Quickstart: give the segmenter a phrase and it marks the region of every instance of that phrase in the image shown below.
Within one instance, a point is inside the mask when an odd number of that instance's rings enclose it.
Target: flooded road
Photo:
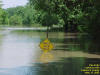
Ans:
[[[50,32],[49,35],[49,40],[53,43],[54,47],[54,49],[50,52],[45,53],[40,49],[39,45],[41,41],[45,40],[46,36],[46,32],[45,31],[41,31],[23,30],[11,30],[13,31],[8,30],[6,31],[0,31],[0,75],[88,75],[86,74],[93,75],[99,75],[99,72],[97,70],[96,72],[92,71],[90,71],[86,72],[81,70],[87,67],[91,67],[92,64],[92,67],[97,66],[97,65],[100,66],[100,55],[94,54],[89,53],[86,48],[83,47],[81,43],[80,44],[80,39],[77,34],[73,33],[69,33],[65,34],[64,32]],[[84,48],[86,50],[87,52],[84,52]]]

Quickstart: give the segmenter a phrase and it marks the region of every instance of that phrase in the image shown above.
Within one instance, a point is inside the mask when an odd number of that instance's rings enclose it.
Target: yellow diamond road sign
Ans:
[[[53,49],[53,44],[47,39],[45,40],[44,41],[40,43],[40,48],[44,51],[49,51]]]

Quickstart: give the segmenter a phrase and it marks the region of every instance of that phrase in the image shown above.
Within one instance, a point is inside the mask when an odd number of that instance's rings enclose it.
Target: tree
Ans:
[[[6,11],[4,11],[4,10],[0,8],[0,24],[7,24],[8,14],[7,15]]]
[[[61,17],[64,21],[65,26],[64,24],[65,31],[71,30],[70,29],[70,27],[76,28],[74,30],[76,29],[78,24],[79,24],[80,18],[82,18],[86,16],[85,14],[87,13],[83,12],[88,8],[86,7],[90,7],[91,5],[91,0],[29,0],[31,5],[31,6],[36,7],[34,8],[40,11],[41,10],[49,14],[50,16],[52,14],[59,15],[59,17]]]
[[[21,17],[23,17],[23,24],[31,26],[29,25],[32,25],[34,22],[34,17],[35,13],[34,15],[34,10],[32,10],[32,8],[28,5],[23,9],[24,13],[23,15],[25,15]]]
[[[10,21],[9,19],[11,25],[22,25],[22,17],[17,15],[14,15],[10,17]]]
[[[54,24],[58,24],[58,20],[59,21],[57,16],[55,15],[50,15],[47,13],[42,13],[41,19],[40,23],[44,26],[52,26]]]

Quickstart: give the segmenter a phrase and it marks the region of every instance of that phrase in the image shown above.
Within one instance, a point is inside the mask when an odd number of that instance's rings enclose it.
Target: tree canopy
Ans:
[[[77,30],[77,26],[80,25],[84,25],[84,27],[87,23],[88,25],[87,20],[88,20],[87,17],[89,16],[89,12],[91,12],[93,9],[93,1],[91,0],[29,0],[32,7],[33,6],[35,9],[43,11],[51,15],[52,14],[58,15],[61,19],[62,18],[65,24],[64,27],[67,32],[68,30],[68,29],[72,31],[73,29],[70,28],[76,28],[73,30]],[[85,21],[87,22],[82,22]],[[88,11],[89,9],[90,11]]]

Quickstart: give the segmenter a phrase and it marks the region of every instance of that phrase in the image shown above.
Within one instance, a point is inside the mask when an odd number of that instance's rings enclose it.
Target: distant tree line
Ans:
[[[13,8],[9,8],[5,10],[8,14],[9,21],[9,25],[14,25],[21,26],[19,25],[26,26],[34,26],[36,24],[37,25],[38,24],[39,26],[40,22],[40,18],[39,20],[40,16],[40,12],[39,14],[38,11],[34,10],[28,5],[24,6],[25,7],[21,6],[20,6]],[[42,25],[41,24],[41,26],[42,26]]]
[[[60,24],[62,23],[63,25],[63,21],[61,21],[59,17],[55,15],[52,15],[52,16],[42,11],[37,11],[39,10],[34,9],[28,4],[25,6],[20,6],[12,8],[4,9],[0,9],[0,25],[4,25],[17,26],[45,26],[50,25],[48,26],[55,24],[55,25]]]

